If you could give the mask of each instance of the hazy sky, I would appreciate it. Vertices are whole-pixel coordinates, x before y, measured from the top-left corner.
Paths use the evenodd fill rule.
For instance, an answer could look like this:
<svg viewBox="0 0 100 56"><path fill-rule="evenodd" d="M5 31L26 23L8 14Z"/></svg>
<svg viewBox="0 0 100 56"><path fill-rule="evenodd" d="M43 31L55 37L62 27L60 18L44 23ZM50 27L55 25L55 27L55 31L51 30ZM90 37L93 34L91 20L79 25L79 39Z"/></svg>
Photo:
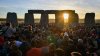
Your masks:
<svg viewBox="0 0 100 56"><path fill-rule="evenodd" d="M84 18L85 17L85 13L88 12L95 12L96 14L96 19L100 19L100 0L0 0L0 18L6 18L7 11L8 12L16 12L18 16L18 18L24 18L24 14L27 13L28 9L42 9L47 10L45 9L50 10L51 9L52 10L56 9L57 10L64 9L62 10L67 9L77 10L76 11L76 13L78 13L80 18Z"/></svg>

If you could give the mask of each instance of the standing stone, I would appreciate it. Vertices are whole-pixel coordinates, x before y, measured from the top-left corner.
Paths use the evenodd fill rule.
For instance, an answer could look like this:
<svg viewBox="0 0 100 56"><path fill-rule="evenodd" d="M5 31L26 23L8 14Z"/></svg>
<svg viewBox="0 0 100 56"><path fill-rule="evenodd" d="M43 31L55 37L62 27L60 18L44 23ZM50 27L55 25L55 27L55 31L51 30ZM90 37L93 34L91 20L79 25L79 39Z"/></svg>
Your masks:
<svg viewBox="0 0 100 56"><path fill-rule="evenodd" d="M63 13L59 12L55 14L55 25L58 29L62 29L64 26L64 20Z"/></svg>
<svg viewBox="0 0 100 56"><path fill-rule="evenodd" d="M55 26L58 27L59 19L58 15L59 17L59 14L57 12L55 15Z"/></svg>
<svg viewBox="0 0 100 56"><path fill-rule="evenodd" d="M69 16L68 20L68 24L72 24L73 22L74 16L73 18L73 13L70 13Z"/></svg>
<svg viewBox="0 0 100 56"><path fill-rule="evenodd" d="M40 26L43 28L47 28L48 26L49 21L48 16L48 14L46 13L42 13L41 15Z"/></svg>
<svg viewBox="0 0 100 56"><path fill-rule="evenodd" d="M12 12L8 12L7 15L6 22L8 23L12 23L10 24L14 27L18 25L17 16L17 14L13 12L12 14Z"/></svg>
<svg viewBox="0 0 100 56"><path fill-rule="evenodd" d="M68 20L68 24L73 27L79 24L79 17L77 13L70 13L69 16Z"/></svg>
<svg viewBox="0 0 100 56"><path fill-rule="evenodd" d="M36 25L34 23L34 15L29 13L25 13L25 20L24 21L25 25L34 25L32 26Z"/></svg>
<svg viewBox="0 0 100 56"><path fill-rule="evenodd" d="M75 13L75 18L74 22L77 24L79 24L79 17L77 13Z"/></svg>
<svg viewBox="0 0 100 56"><path fill-rule="evenodd" d="M85 18L85 26L89 27L93 27L95 24L95 13L86 13Z"/></svg>

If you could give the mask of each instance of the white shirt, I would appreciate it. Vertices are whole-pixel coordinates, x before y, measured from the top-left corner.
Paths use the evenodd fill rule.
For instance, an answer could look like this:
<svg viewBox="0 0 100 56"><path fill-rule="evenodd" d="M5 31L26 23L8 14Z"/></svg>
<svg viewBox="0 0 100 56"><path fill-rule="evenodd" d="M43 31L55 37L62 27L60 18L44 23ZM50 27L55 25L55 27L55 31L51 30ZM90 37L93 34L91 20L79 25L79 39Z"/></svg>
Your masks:
<svg viewBox="0 0 100 56"><path fill-rule="evenodd" d="M66 33L65 31L64 36L69 36L67 32Z"/></svg>

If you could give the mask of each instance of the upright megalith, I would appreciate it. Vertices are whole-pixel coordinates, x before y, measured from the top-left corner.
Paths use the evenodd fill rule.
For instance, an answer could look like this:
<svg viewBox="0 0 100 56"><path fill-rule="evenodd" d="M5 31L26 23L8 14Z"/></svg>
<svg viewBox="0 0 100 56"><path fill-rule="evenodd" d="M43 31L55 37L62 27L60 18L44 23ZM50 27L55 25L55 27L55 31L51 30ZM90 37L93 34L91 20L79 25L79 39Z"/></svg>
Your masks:
<svg viewBox="0 0 100 56"><path fill-rule="evenodd" d="M48 14L46 13L41 13L41 15L40 26L43 28L47 28L49 23L49 21Z"/></svg>
<svg viewBox="0 0 100 56"><path fill-rule="evenodd" d="M79 17L77 13L75 13L75 17L74 22L77 24L79 24Z"/></svg>
<svg viewBox="0 0 100 56"><path fill-rule="evenodd" d="M62 29L64 26L64 20L63 13L61 12L57 12L55 15L55 26L60 29Z"/></svg>
<svg viewBox="0 0 100 56"><path fill-rule="evenodd" d="M40 25L40 26L45 28L48 27L49 20L48 17L49 17L48 14L55 14L55 24L56 28L61 29L65 28L64 27L64 13L68 13L69 15L69 17L68 22L69 20L68 24L78 24L79 23L79 19L78 14L75 13L75 10L28 10L28 13L31 14L39 14L37 13L41 14ZM29 23L27 24L30 24L30 20ZM26 18L28 18L27 16ZM27 19L26 21L28 21Z"/></svg>
<svg viewBox="0 0 100 56"><path fill-rule="evenodd" d="M68 24L74 26L76 26L79 22L79 17L77 13L70 13L69 15Z"/></svg>
<svg viewBox="0 0 100 56"><path fill-rule="evenodd" d="M6 22L8 23L12 23L10 24L14 27L18 25L17 16L18 15L14 12L8 12L7 15Z"/></svg>
<svg viewBox="0 0 100 56"><path fill-rule="evenodd" d="M95 13L86 13L85 18L85 26L89 27L93 27L95 24Z"/></svg>
<svg viewBox="0 0 100 56"><path fill-rule="evenodd" d="M34 15L29 13L25 13L25 17L24 22L25 25L34 25L32 26L36 25L34 23Z"/></svg>

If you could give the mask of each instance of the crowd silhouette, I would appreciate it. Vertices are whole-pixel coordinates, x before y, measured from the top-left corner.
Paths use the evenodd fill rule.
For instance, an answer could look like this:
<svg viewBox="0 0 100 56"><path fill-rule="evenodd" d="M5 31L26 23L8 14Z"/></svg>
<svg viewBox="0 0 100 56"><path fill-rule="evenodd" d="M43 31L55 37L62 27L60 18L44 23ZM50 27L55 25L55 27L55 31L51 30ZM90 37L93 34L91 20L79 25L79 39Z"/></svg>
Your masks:
<svg viewBox="0 0 100 56"><path fill-rule="evenodd" d="M63 30L60 30L53 26L49 26L47 29L39 27L39 26L32 27L32 25L28 25L26 26L23 24L16 27L11 27L9 23L4 24L0 25L0 56L100 56L100 32L96 30L98 29L95 27L87 27L80 25L79 25L75 27L69 27Z"/></svg>

